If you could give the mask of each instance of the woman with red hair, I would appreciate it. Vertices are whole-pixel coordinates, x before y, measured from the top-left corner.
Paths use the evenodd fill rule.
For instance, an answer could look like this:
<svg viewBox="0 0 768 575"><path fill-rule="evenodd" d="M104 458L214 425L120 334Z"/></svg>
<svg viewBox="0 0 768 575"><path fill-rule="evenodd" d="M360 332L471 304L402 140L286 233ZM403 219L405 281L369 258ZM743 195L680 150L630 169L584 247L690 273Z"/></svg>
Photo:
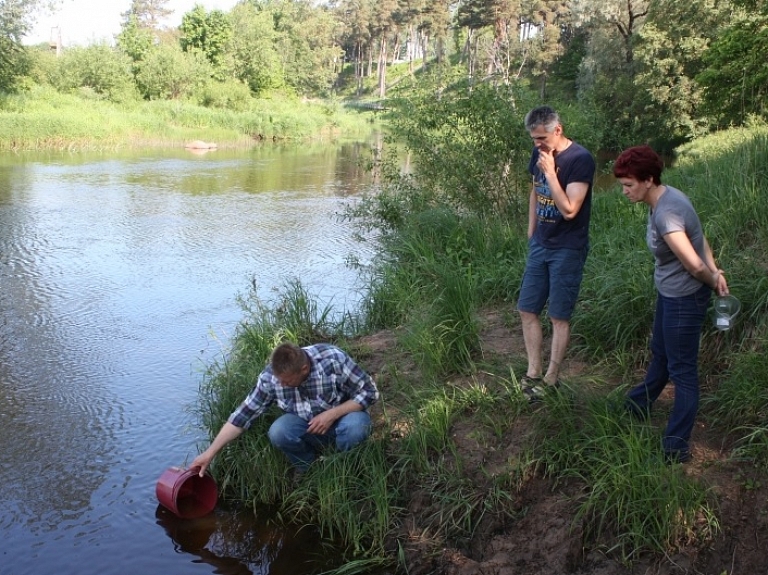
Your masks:
<svg viewBox="0 0 768 575"><path fill-rule="evenodd" d="M629 391L626 405L631 414L644 420L649 416L652 405L670 380L675 386L674 405L663 437L663 448L667 462L687 462L691 457L689 442L699 403L698 354L701 330L712 291L720 295L728 295L728 286L722 270L717 267L710 247L704 235L700 221L688 197L676 188L661 183L663 161L650 146L636 146L623 151L614 163L613 173L622 186L623 193L632 203L643 202L650 207L646 236L647 244L655 259L654 280L658 293L651 342L652 358L643 382Z"/></svg>

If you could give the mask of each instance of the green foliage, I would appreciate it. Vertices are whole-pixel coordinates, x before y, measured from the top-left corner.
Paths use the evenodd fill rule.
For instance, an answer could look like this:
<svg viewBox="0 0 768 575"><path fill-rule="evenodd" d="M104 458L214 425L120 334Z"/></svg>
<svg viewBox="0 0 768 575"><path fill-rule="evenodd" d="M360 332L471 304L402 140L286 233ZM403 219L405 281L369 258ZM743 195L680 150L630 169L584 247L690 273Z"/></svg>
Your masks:
<svg viewBox="0 0 768 575"><path fill-rule="evenodd" d="M271 15L262 11L257 11L251 3L241 3L234 8L230 16L233 31L228 50L228 66L234 76L249 86L253 93L258 94L284 86L285 81L276 44L277 38L273 26Z"/></svg>
<svg viewBox="0 0 768 575"><path fill-rule="evenodd" d="M368 200L363 206L373 206L384 220L381 224L382 253L370 273L370 292L363 305L369 327L404 327L403 344L426 373L432 375L462 371L472 366L479 349L479 334L475 315L481 301L504 300L517 286L520 276L510 270L524 258L525 243L519 231L502 218L492 215L484 216L460 215L446 205L422 206L415 212L398 211L414 205L406 201L395 203L391 190ZM406 194L402 198L415 198Z"/></svg>
<svg viewBox="0 0 768 575"><path fill-rule="evenodd" d="M176 45L159 44L154 46L136 66L136 84L139 91L144 98L150 100L168 100L184 98L192 95L207 82L208 78L212 75L210 65L203 55L197 52L184 52Z"/></svg>
<svg viewBox="0 0 768 575"><path fill-rule="evenodd" d="M235 80L229 80L221 82L211 79L204 84L202 88L197 91L196 96L200 104L207 107L226 109L241 112L247 111L250 107L252 103L252 98L250 90L246 85L239 81Z"/></svg>
<svg viewBox="0 0 768 575"><path fill-rule="evenodd" d="M85 89L102 98L115 102L122 102L134 100L137 95L134 88L131 70L131 61L126 55L106 44L102 43L67 49L58 60L57 65L51 72L51 83L63 92L70 92L80 89Z"/></svg>
<svg viewBox="0 0 768 575"><path fill-rule="evenodd" d="M473 358L479 350L478 326L474 316L477 306L477 278L470 266L462 274L462 268L456 266L455 262L441 263L438 259L423 266L420 271L428 276L434 284L429 286L416 286L421 292L419 297L431 301L431 305L426 305L412 317L403 340L404 347L409 351L427 375L439 375L464 370L472 366ZM415 255L424 255L429 252L418 251ZM435 288L441 291L435 294L431 292Z"/></svg>
<svg viewBox="0 0 768 575"><path fill-rule="evenodd" d="M638 34L639 39L635 53L639 71L635 79L635 87L647 95L647 103L642 111L643 121L638 134L654 143L657 148L669 149L674 145L706 133L711 120L702 113L703 90L695 79L705 66L702 57L712 40L718 36L719 29L730 10L714 0L667 0L651 4L647 21Z"/></svg>
<svg viewBox="0 0 768 575"><path fill-rule="evenodd" d="M337 62L341 61L343 55L336 42L337 26L330 12L322 8L316 9L310 0L276 0L265 4L265 12L270 13L274 24L274 46L280 58L286 84L292 87L299 94L311 93L322 96L329 94L338 71Z"/></svg>
<svg viewBox="0 0 768 575"><path fill-rule="evenodd" d="M524 115L532 107L530 95L516 87L497 88L488 84L471 86L455 77L453 83L438 72L429 78L403 88L387 103L395 110L389 116L393 133L416 157L416 176L419 186L459 209L469 209L477 213L520 212L527 209L529 188L526 169L531 147L530 138L523 126Z"/></svg>
<svg viewBox="0 0 768 575"><path fill-rule="evenodd" d="M580 293L580 300L573 317L572 328L576 338L576 343L594 357L604 357L607 349L619 357L631 355L646 345L653 319L655 291L652 279L653 261L644 242L647 213L645 206L630 204L617 189L596 193L593 202L590 249ZM623 366L630 371L635 368L635 361Z"/></svg>
<svg viewBox="0 0 768 575"><path fill-rule="evenodd" d="M273 90L286 88L299 94L328 95L339 71L342 54L335 41L336 24L328 10L315 7L309 2L274 1L261 3L239 3L229 15L232 29L231 38L227 44L225 66L232 75L249 85L253 92L259 94Z"/></svg>
<svg viewBox="0 0 768 575"><path fill-rule="evenodd" d="M548 90L557 100L562 101L567 100L571 101L577 98L579 91L579 72L581 64L587 53L588 35L586 30L579 30L574 33L574 37L565 48L563 52L552 64Z"/></svg>
<svg viewBox="0 0 768 575"><path fill-rule="evenodd" d="M56 76L56 70L60 64L60 60L53 51L49 49L46 45L32 47L27 49L30 59L30 67L28 73L29 80L32 84L39 85L52 85L52 81Z"/></svg>
<svg viewBox="0 0 768 575"><path fill-rule="evenodd" d="M46 4L48 0L1 0L0 5L0 93L14 93L24 86L23 78L29 73L31 64L29 52L22 44L22 38L31 28L34 21L35 11Z"/></svg>
<svg viewBox="0 0 768 575"><path fill-rule="evenodd" d="M30 67L30 60L27 50L23 46L12 39L1 34L0 31L0 93L7 93L14 92L20 87L23 77L28 74Z"/></svg>
<svg viewBox="0 0 768 575"><path fill-rule="evenodd" d="M4 0L0 5L0 37L9 39L16 43L20 43L21 39L31 28L35 19L36 11L52 5L51 0Z"/></svg>
<svg viewBox="0 0 768 575"><path fill-rule="evenodd" d="M126 22L130 20L135 20L139 27L146 30L157 31L162 20L170 15L174 12L167 7L169 0L131 0L130 8L125 12L121 14Z"/></svg>
<svg viewBox="0 0 768 575"><path fill-rule="evenodd" d="M382 557L386 554L384 545L393 525L399 494L402 487L399 483L398 470L391 467L387 455L387 443L382 440L369 440L351 452L341 453L331 451L311 467L296 489L287 494L283 504L282 516L296 522L315 525L326 540L343 541L349 548L349 553L354 557ZM375 562L381 565L383 560Z"/></svg>
<svg viewBox="0 0 768 575"><path fill-rule="evenodd" d="M202 5L196 5L192 10L183 16L180 28L181 35L180 40L181 48L187 53L198 49L207 58L219 79L223 79L223 67L226 56L225 49L232 35L232 28L225 14L220 10L212 10L209 14Z"/></svg>
<svg viewBox="0 0 768 575"><path fill-rule="evenodd" d="M153 35L151 31L145 28L140 27L137 19L135 15L131 15L121 26L121 31L117 36L117 47L131 58L133 62L139 62L145 58L152 48L154 41Z"/></svg>
<svg viewBox="0 0 768 575"><path fill-rule="evenodd" d="M743 125L750 114L766 117L766 97L768 93L768 72L765 65L765 55L768 51L768 14L755 14L750 12L742 15L714 41L709 49L702 57L707 67L696 78L705 87L705 98L708 112L717 117L720 127L732 124Z"/></svg>
<svg viewBox="0 0 768 575"><path fill-rule="evenodd" d="M747 460L754 463L758 469L763 470L768 469L768 427L763 423L758 424L740 426L737 431L740 435L739 441L733 452L733 458L738 459ZM757 485L753 482L746 485L747 489L761 486L758 480Z"/></svg>
<svg viewBox="0 0 768 575"><path fill-rule="evenodd" d="M539 412L535 421L536 437L532 442L534 455L541 461L546 473L558 478L577 477L589 487L580 501L576 521L582 525L587 542L601 541L604 548L618 553L624 562L634 561L643 550L664 553L680 550L694 540L707 540L718 528L713 506L708 500L706 487L688 479L679 466L670 466L665 463L658 438L650 427L628 422L619 397L586 395L581 387L579 395L586 401L584 406L577 405L571 391L567 389L546 399L547 409Z"/></svg>
<svg viewBox="0 0 768 575"><path fill-rule="evenodd" d="M677 170L673 172L674 182L682 189L688 189L704 223L711 243L715 244L719 256L739 268L733 270L733 280L739 283L743 265L759 264L751 255L756 252L761 253L768 243L768 235L765 230L768 223L768 205L762 191L768 183L768 129L764 126L748 129L736 130L713 135L680 148ZM741 286L736 282L731 289L737 289ZM744 279L754 274L748 273Z"/></svg>
<svg viewBox="0 0 768 575"><path fill-rule="evenodd" d="M765 384L764 374L768 372L768 358L762 344L757 349L740 355L739 362L732 366L728 372L723 374L720 385L709 395L703 399L702 404L712 422L720 428L730 432L740 433L744 436L750 435L745 430L764 425L768 417L768 389ZM768 451L763 456L768 462Z"/></svg>

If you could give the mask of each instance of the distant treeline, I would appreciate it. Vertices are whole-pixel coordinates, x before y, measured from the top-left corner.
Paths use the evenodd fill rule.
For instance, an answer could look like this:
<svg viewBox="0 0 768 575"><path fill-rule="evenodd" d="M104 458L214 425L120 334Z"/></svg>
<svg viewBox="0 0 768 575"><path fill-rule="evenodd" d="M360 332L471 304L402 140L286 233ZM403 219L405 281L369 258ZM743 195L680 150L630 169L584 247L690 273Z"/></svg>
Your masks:
<svg viewBox="0 0 768 575"><path fill-rule="evenodd" d="M721 127L753 124L765 118L768 76L765 72L765 55L768 42L768 4L759 0L466 0L455 2L444 0L338 0L330 3L307 0L243 0L228 12L197 7L183 15L181 25L173 30L161 25L170 12L167 0L133 0L122 16L121 30L112 43L99 43L83 47L60 46L54 37L50 45L27 47L21 42L47 0L16 0L0 4L0 93L21 90L33 83L50 85L63 92L78 92L117 102L133 100L188 100L210 107L246 110L252 98L275 92L303 98L387 98L394 85L404 89L407 76L417 79L430 69L452 78L456 69L473 83L529 87L541 100L578 104L607 124L603 147L617 149L633 142L653 140L666 149Z"/></svg>

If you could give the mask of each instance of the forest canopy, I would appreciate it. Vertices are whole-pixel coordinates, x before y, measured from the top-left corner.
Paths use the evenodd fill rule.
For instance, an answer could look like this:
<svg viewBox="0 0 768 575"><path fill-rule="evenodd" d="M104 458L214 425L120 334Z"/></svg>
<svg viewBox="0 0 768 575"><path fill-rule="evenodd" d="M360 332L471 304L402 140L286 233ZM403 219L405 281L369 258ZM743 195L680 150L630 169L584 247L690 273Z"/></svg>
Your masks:
<svg viewBox="0 0 768 575"><path fill-rule="evenodd" d="M242 0L228 12L196 6L184 15L177 29L163 25L171 11L166 0L133 0L121 17L123 26L112 42L81 46L24 46L23 39L37 16L56 0L1 0L0 5L0 92L26 90L32 84L47 84L67 93L85 90L96 97L118 102L134 99L184 99L210 106L241 108L250 100L278 92L299 97L383 100L433 72L455 79L457 69L470 85L520 86L544 102L576 104L595 114L607 127L603 148L614 149L631 142L650 141L669 148L715 129L764 121L768 71L764 55L768 46L768 4L755 0L343 0Z"/></svg>

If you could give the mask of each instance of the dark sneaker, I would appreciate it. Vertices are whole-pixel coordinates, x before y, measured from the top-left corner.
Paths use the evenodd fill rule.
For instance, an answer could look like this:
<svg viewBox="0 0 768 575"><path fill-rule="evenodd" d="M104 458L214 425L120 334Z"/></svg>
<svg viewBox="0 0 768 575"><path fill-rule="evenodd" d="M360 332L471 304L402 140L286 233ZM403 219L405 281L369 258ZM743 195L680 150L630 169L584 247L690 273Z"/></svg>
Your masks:
<svg viewBox="0 0 768 575"><path fill-rule="evenodd" d="M524 378L523 382L527 381L532 383L522 386L522 391L529 404L535 404L543 402L547 394L551 393L559 389L561 385L559 381L558 381L551 385L546 383L540 379L535 382L529 378Z"/></svg>
<svg viewBox="0 0 768 575"><path fill-rule="evenodd" d="M529 403L534 403L537 401L533 398L538 395L538 391L543 383L541 377L531 377L526 375L521 378L519 382L521 391L522 393Z"/></svg>
<svg viewBox="0 0 768 575"><path fill-rule="evenodd" d="M521 388L531 387L542 384L542 377L531 377L526 375L521 378L519 382Z"/></svg>

